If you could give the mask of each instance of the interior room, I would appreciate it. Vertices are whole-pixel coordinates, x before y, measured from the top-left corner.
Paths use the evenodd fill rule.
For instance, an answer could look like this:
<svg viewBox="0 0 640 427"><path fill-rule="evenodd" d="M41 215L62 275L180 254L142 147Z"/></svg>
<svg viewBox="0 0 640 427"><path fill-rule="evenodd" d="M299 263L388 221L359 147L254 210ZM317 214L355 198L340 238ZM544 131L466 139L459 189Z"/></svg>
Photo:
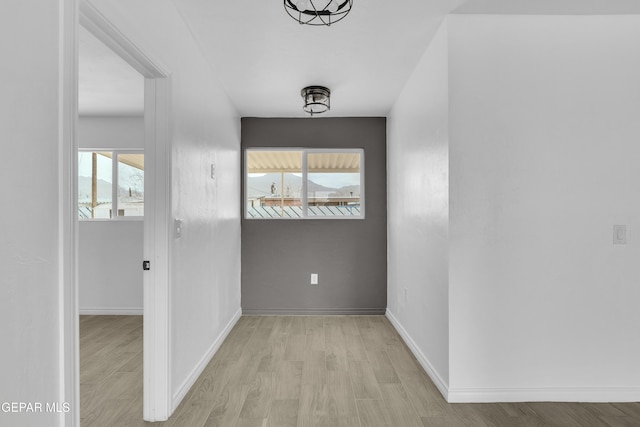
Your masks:
<svg viewBox="0 0 640 427"><path fill-rule="evenodd" d="M194 0L36 0L7 3L0 27L4 75L1 100L7 162L2 172L4 194L13 200L1 213L6 225L0 244L0 318L6 326L0 333L0 425L25 426L385 425L494 425L629 426L640 424L640 339L639 233L640 83L640 3L630 0L443 0L391 3L380 0L301 0L229 2ZM112 83L97 91L99 77Z"/></svg>

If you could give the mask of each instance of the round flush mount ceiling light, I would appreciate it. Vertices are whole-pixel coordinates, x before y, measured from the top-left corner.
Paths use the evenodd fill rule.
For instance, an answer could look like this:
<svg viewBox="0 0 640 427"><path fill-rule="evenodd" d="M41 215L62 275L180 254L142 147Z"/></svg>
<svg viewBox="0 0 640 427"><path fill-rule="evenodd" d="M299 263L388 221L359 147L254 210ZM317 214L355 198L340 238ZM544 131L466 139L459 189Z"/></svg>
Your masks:
<svg viewBox="0 0 640 427"><path fill-rule="evenodd" d="M315 114L323 113L330 110L330 91L328 88L321 86L309 86L301 89L301 95L304 101L303 109L312 116Z"/></svg>
<svg viewBox="0 0 640 427"><path fill-rule="evenodd" d="M284 5L285 9L290 16L301 24L320 26L328 26L343 19L350 11L354 0L284 0Z"/></svg>

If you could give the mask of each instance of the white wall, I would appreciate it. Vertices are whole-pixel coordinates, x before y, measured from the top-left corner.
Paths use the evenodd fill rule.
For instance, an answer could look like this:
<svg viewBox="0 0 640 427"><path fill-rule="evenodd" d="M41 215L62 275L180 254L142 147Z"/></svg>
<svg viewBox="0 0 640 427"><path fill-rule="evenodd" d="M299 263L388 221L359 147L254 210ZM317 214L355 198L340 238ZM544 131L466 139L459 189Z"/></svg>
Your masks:
<svg viewBox="0 0 640 427"><path fill-rule="evenodd" d="M37 0L26 2L11 0L3 3L0 19L0 51L2 55L2 78L0 82L0 122L3 164L0 170L2 206L0 217L3 225L0 240L0 324L0 402L62 402L62 373L60 369L61 306L60 293L62 287L59 224L59 185L60 173L58 156L61 146L59 131L59 93L60 63L59 14L61 1ZM0 424L20 427L57 426L60 418L56 413L0 413Z"/></svg>
<svg viewBox="0 0 640 427"><path fill-rule="evenodd" d="M143 283L142 270L143 248L143 220L93 221L87 220L79 222L79 249L78 260L79 277L78 281L80 314L143 314Z"/></svg>
<svg viewBox="0 0 640 427"><path fill-rule="evenodd" d="M640 38L640 16L462 16L449 18L450 46L450 400L640 400L640 342L637 338L640 321L640 127L640 59L637 42ZM629 231L628 245L612 245L612 225L627 224Z"/></svg>
<svg viewBox="0 0 640 427"><path fill-rule="evenodd" d="M79 277L78 282L80 314L143 314L143 281L141 264L143 256L143 221L136 219L112 221L79 221L78 262ZM81 149L144 149L144 118L140 116L122 117L108 117L80 116L78 127L78 144Z"/></svg>
<svg viewBox="0 0 640 427"><path fill-rule="evenodd" d="M206 63L172 0L91 0L93 4L129 38L171 73L171 113L172 209L174 217L183 220L182 238L172 240L170 267L171 271L171 287L170 304L172 364L171 386L174 391L174 403L180 400L211 356L219 339L240 313L240 169L240 121L236 111L221 88L210 65ZM216 163L216 180L210 178L210 163Z"/></svg>
<svg viewBox="0 0 640 427"><path fill-rule="evenodd" d="M388 175L388 316L394 323L434 381L445 392L448 382L449 370L448 235L448 209L449 205L448 180L448 36L446 22L441 26L389 114L387 151Z"/></svg>
<svg viewBox="0 0 640 427"><path fill-rule="evenodd" d="M80 148L89 149L117 148L136 149L144 150L145 132L143 116L123 116L119 117L107 116L80 116L78 124L78 143Z"/></svg>

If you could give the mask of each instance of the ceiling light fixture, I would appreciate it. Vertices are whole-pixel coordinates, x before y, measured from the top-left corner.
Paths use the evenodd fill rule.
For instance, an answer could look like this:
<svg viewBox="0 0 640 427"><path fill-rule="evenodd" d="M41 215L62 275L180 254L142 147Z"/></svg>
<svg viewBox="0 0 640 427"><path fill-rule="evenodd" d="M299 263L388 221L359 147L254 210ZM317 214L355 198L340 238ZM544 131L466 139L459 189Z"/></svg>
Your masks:
<svg viewBox="0 0 640 427"><path fill-rule="evenodd" d="M301 95L304 101L303 110L311 115L323 113L330 110L330 91L328 88L321 86L309 86L301 89Z"/></svg>
<svg viewBox="0 0 640 427"><path fill-rule="evenodd" d="M320 26L324 25L328 26L343 19L350 11L354 0L284 0L284 5L285 9L290 16L301 24Z"/></svg>

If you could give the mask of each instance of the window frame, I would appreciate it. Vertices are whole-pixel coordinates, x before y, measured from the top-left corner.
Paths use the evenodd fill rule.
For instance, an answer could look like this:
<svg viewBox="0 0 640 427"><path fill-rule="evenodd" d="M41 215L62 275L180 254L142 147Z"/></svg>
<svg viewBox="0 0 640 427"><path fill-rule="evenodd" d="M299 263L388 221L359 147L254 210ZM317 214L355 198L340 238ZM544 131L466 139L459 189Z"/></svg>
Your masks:
<svg viewBox="0 0 640 427"><path fill-rule="evenodd" d="M93 153L108 152L112 153L112 186L111 190L112 204L111 210L112 214L110 218L81 218L77 213L79 222L87 221L92 222L119 221L144 221L144 215L140 216L118 216L118 202L117 198L118 186L118 154L140 154L144 155L144 149L128 148L79 148L77 153ZM78 200L76 194L76 213L78 208ZM145 199L145 206L146 204L146 197Z"/></svg>
<svg viewBox="0 0 640 427"><path fill-rule="evenodd" d="M366 219L365 186L365 150L361 148L313 148L291 147L245 147L243 155L244 162L243 167L244 191L242 203L243 207L243 220L250 220L265 221L274 220L278 221L285 220L362 220ZM248 213L248 153L252 151L265 151L302 152L302 192L301 196L302 212L302 217L298 218L286 217L287 216L264 218L258 218L250 217ZM308 216L308 154L321 154L323 153L358 153L360 157L360 215L356 216Z"/></svg>

